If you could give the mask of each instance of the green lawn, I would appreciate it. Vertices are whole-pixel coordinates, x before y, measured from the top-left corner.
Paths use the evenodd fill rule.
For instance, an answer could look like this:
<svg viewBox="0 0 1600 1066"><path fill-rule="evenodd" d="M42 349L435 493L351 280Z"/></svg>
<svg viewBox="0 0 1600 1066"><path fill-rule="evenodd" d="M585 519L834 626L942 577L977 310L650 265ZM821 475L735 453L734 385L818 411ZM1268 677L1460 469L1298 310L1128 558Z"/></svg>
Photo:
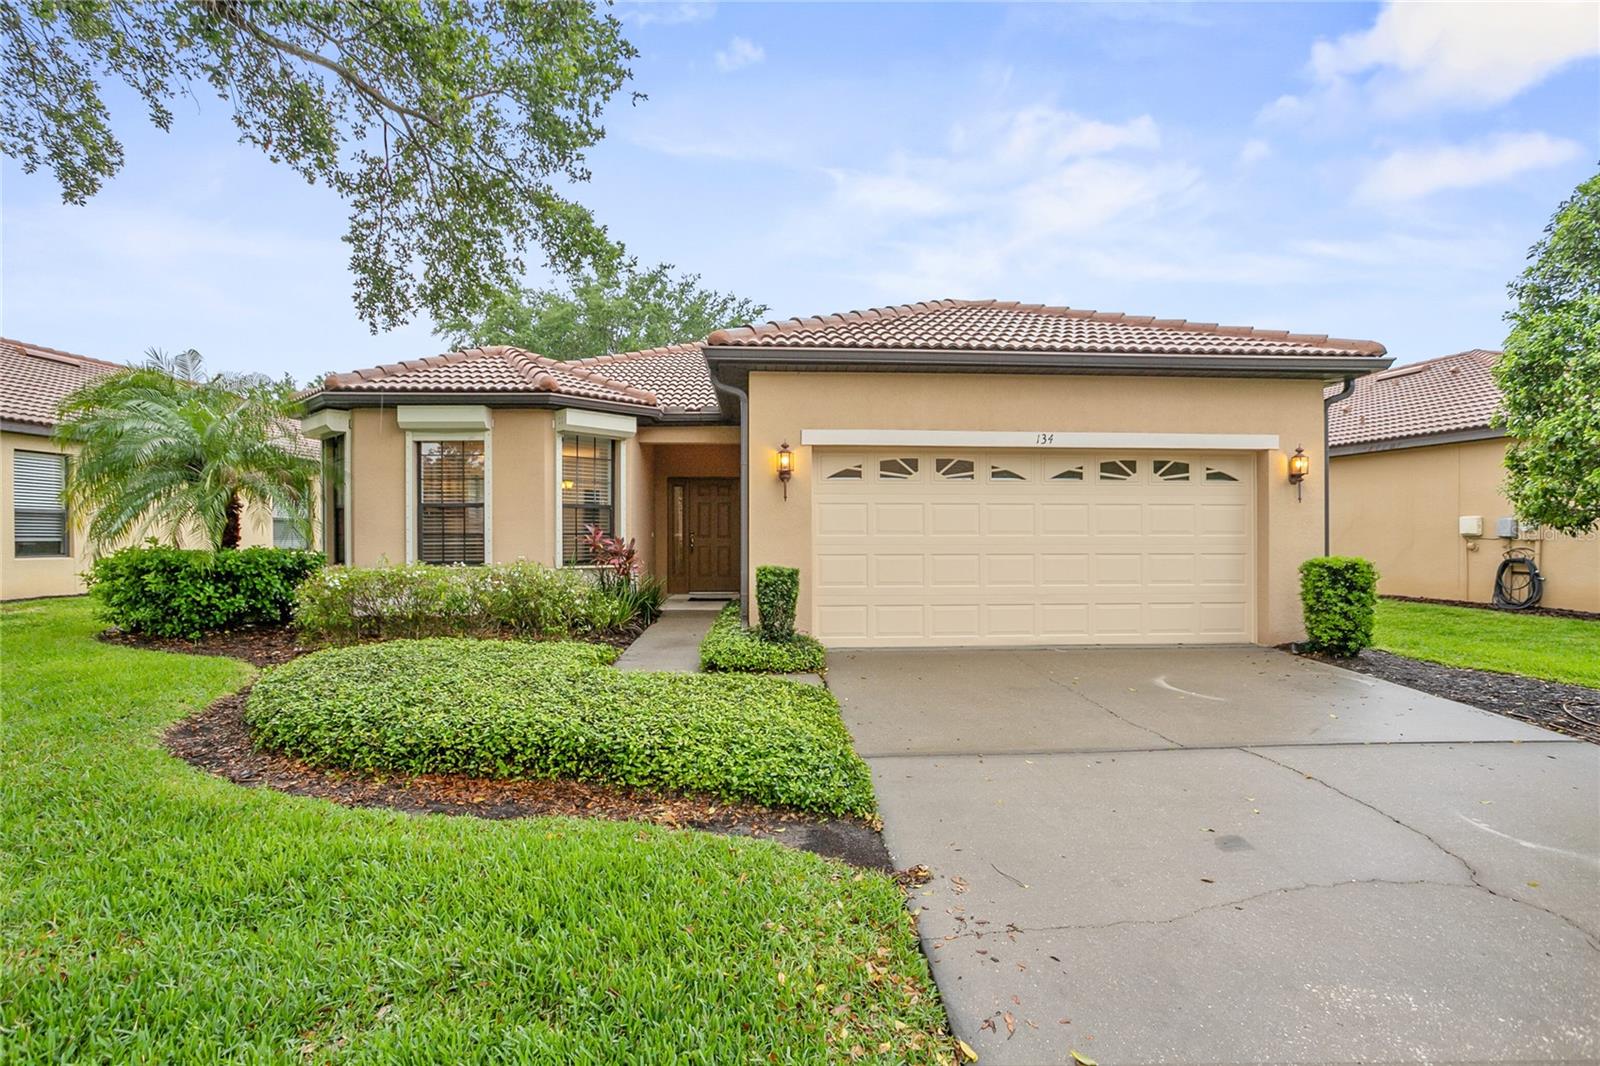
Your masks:
<svg viewBox="0 0 1600 1066"><path fill-rule="evenodd" d="M890 881L771 844L620 823L549 819L507 822L344 809L321 801L237 787L170 758L156 743L162 726L250 679L251 668L231 660L162 654L99 644L88 602L50 601L0 609L0 848L0 1056L7 1061L754 1062L837 1062L855 1049L880 1062L944 1059L943 1018L898 888Z"/></svg>
<svg viewBox="0 0 1600 1066"><path fill-rule="evenodd" d="M1374 646L1401 655L1451 666L1503 672L1600 688L1600 621L1545 616L1381 599L1378 604Z"/></svg>

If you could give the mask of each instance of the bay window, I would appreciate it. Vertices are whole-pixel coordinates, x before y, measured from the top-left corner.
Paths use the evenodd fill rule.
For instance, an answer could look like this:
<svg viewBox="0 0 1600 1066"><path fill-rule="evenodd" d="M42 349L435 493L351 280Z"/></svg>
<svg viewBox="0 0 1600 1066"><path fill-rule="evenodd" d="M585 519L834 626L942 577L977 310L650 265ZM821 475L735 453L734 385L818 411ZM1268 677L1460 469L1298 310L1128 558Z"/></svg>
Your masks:
<svg viewBox="0 0 1600 1066"><path fill-rule="evenodd" d="M609 534L616 534L615 517L615 442L607 438L564 434L561 438L561 483L560 488L562 561L565 566L584 566L593 562L584 538L586 526L594 526Z"/></svg>
<svg viewBox="0 0 1600 1066"><path fill-rule="evenodd" d="M417 490L418 518L416 559L426 563L481 565L485 560L485 450L483 440L439 440L417 442Z"/></svg>

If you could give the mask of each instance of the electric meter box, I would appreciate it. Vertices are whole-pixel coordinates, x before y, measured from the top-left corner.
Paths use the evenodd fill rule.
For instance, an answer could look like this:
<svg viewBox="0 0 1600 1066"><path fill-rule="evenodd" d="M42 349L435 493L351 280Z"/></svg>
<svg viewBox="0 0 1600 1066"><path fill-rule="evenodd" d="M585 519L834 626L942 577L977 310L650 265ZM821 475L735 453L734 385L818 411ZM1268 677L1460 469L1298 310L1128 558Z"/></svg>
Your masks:
<svg viewBox="0 0 1600 1066"><path fill-rule="evenodd" d="M1482 516L1478 515L1464 515L1459 517L1459 532L1462 537L1479 537L1483 536L1484 524Z"/></svg>
<svg viewBox="0 0 1600 1066"><path fill-rule="evenodd" d="M1520 535L1519 521L1514 517L1501 517L1496 519L1496 536L1503 539L1518 539Z"/></svg>

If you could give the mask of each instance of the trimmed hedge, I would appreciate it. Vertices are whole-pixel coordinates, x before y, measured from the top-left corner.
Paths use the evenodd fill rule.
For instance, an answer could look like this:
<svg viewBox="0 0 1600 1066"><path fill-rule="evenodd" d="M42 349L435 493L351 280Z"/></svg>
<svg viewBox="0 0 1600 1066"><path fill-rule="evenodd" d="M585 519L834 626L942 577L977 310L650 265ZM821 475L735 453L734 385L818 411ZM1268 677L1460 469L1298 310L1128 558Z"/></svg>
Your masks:
<svg viewBox="0 0 1600 1066"><path fill-rule="evenodd" d="M1376 603L1377 573L1371 562L1361 557L1330 557L1311 558L1301 565L1301 594L1307 638L1306 645L1310 650L1341 656L1353 656L1372 644Z"/></svg>
<svg viewBox="0 0 1600 1066"><path fill-rule="evenodd" d="M85 578L104 618L124 631L162 637L196 639L207 632L258 624L282 624L290 618L296 586L323 566L324 556L314 551L258 547L217 551L182 549L152 544L126 548L95 560Z"/></svg>
<svg viewBox="0 0 1600 1066"><path fill-rule="evenodd" d="M441 636L563 637L626 626L641 606L623 603L580 572L523 561L470 567L416 563L396 566L327 568L299 587L294 612L295 622L310 639L344 643L362 639Z"/></svg>
<svg viewBox="0 0 1600 1066"><path fill-rule="evenodd" d="M721 611L700 647L701 670L711 671L773 673L816 673L825 670L826 655L824 646L810 635L796 633L786 640L772 641L764 638L759 631L745 628L740 618L738 601L733 601Z"/></svg>
<svg viewBox="0 0 1600 1066"><path fill-rule="evenodd" d="M870 816L875 806L868 769L854 750L833 696L823 688L775 678L621 672L609 667L615 650L595 645L472 640L447 638L362 645L321 651L268 671L252 688L245 713L261 745L321 765L360 771L463 774L516 779L564 778L690 792L829 814Z"/></svg>
<svg viewBox="0 0 1600 1066"><path fill-rule="evenodd" d="M758 566L756 573L756 602L758 610L758 624L762 637L769 642L783 642L795 637L795 621L799 584L799 571L795 568L771 565Z"/></svg>

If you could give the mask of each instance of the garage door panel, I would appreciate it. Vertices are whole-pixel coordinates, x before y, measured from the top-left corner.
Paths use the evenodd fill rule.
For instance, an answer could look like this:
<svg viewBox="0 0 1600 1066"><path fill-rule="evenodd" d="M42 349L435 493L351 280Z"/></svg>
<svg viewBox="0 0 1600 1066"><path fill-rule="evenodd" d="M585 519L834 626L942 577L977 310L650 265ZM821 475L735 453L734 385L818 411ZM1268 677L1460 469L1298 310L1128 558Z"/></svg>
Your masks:
<svg viewBox="0 0 1600 1066"><path fill-rule="evenodd" d="M818 637L838 645L1004 645L1054 643L1133 643L1249 641L1253 636L1253 462L1246 457L965 451L960 454L911 449L834 456L818 448L813 486L816 557L814 624ZM860 463L860 477L829 478Z"/></svg>

